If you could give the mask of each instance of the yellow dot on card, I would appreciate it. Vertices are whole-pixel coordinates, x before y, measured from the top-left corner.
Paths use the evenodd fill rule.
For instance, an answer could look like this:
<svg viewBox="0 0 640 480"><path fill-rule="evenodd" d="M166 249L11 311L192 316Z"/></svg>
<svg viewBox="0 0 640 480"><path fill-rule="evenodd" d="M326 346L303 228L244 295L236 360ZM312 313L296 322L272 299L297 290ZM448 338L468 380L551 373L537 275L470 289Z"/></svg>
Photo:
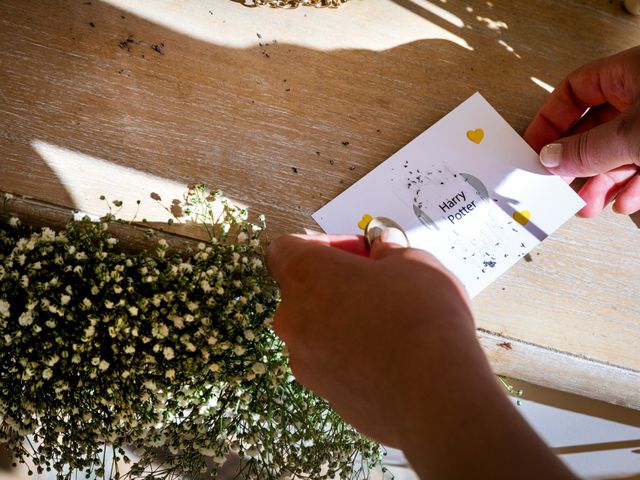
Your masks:
<svg viewBox="0 0 640 480"><path fill-rule="evenodd" d="M474 130L470 130L466 132L466 135L468 139L477 144L481 143L484 137L484 132L482 128L478 128Z"/></svg>
<svg viewBox="0 0 640 480"><path fill-rule="evenodd" d="M368 225L372 220L373 218L372 216L368 214L364 214L361 219L357 224L358 228L364 231L365 231Z"/></svg>
<svg viewBox="0 0 640 480"><path fill-rule="evenodd" d="M522 210L524 211L518 211L514 212L512 216L515 221L522 225L525 225L530 221L531 215L530 211L526 210Z"/></svg>

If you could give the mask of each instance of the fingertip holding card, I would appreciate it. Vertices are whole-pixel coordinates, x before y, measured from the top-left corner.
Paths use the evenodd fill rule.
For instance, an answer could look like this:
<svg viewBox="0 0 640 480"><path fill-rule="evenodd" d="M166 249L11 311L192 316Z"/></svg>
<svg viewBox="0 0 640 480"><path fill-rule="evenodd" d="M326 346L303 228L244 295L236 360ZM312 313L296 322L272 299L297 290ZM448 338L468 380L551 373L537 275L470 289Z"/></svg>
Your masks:
<svg viewBox="0 0 640 480"><path fill-rule="evenodd" d="M312 216L327 233L362 233L371 219L371 212L394 220L406 233L412 246L431 252L459 278L472 297L497 278L584 206L582 199L559 177L550 174L540 165L537 155L480 94L476 93Z"/></svg>

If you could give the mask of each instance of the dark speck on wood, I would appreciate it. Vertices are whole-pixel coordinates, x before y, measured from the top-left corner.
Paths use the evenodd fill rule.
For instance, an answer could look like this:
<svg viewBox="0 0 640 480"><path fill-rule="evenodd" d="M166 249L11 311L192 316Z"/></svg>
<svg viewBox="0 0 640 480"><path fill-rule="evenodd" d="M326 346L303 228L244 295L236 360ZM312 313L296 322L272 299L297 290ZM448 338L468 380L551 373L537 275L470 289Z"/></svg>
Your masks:
<svg viewBox="0 0 640 480"><path fill-rule="evenodd" d="M348 141L342 141L342 143L344 146L348 146L350 142Z"/></svg>
<svg viewBox="0 0 640 480"><path fill-rule="evenodd" d="M298 173L298 171L297 167L291 167L292 172L294 173Z"/></svg>
<svg viewBox="0 0 640 480"><path fill-rule="evenodd" d="M95 28L95 23L93 22L89 22L89 24L90 26Z"/></svg>
<svg viewBox="0 0 640 480"><path fill-rule="evenodd" d="M164 55L164 43L160 42L162 43L151 45L152 50L153 50L162 55Z"/></svg>

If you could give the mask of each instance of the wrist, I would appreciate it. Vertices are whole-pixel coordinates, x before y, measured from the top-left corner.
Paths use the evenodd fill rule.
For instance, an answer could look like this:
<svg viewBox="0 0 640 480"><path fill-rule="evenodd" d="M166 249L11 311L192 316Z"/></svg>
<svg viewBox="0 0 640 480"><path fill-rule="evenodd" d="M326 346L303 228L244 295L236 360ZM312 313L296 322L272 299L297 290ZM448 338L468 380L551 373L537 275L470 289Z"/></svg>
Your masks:
<svg viewBox="0 0 640 480"><path fill-rule="evenodd" d="M488 362L477 339L475 329L461 323L457 326L451 324L434 332L425 332L424 336L414 335L410 341L416 343L403 346L405 352L412 352L412 356L404 357L400 365L394 366L396 374L396 386L391 409L394 414L392 420L397 427L397 444L406 450L409 445L402 445L417 435L433 435L434 431L433 419L438 417L440 413L450 411L455 415L464 410L466 401L471 397L483 397L496 395L505 396L497 384Z"/></svg>
<svg viewBox="0 0 640 480"><path fill-rule="evenodd" d="M403 379L404 388L397 404L397 443L419 476L426 478L478 478L509 479L516 470L520 478L547 478L570 479L575 478L542 441L515 409L493 373L474 332L463 331L441 342L423 354L422 363L414 362Z"/></svg>

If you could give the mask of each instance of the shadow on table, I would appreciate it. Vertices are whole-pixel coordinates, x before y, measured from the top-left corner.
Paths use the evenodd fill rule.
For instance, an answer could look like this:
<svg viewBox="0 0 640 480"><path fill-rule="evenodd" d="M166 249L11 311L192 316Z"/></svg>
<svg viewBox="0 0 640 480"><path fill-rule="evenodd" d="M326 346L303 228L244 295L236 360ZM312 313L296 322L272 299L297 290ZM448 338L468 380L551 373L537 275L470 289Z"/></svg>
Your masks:
<svg viewBox="0 0 640 480"><path fill-rule="evenodd" d="M531 401L560 409L577 413L635 427L640 428L640 411L631 409L565 392L527 383L517 380L513 380L514 385L524 390L524 395L525 401Z"/></svg>
<svg viewBox="0 0 640 480"><path fill-rule="evenodd" d="M199 181L223 190L231 198L267 215L273 233L317 228L308 215L365 174L478 89L517 129L523 130L547 94L531 78L555 71L564 71L584 61L566 48L550 55L532 55L537 49L519 39L534 23L525 18L509 26L476 14L486 2L448 3L439 8L463 22L464 28L453 26L447 17L403 0L393 1L429 22L462 38L473 50L443 39L420 40L385 51L347 50L323 51L272 42L241 50L200 41L98 1L85 2L44 0L37 5L15 1L3 6L2 19L8 27L1 34L0 66L8 74L0 87L5 102L0 143L4 152L0 190L30 195L53 203L74 207L74 192L67 191L58 167L34 151L34 142L45 143L181 183ZM534 25L546 30L548 21L560 21L565 5L555 15ZM120 178L101 178L105 191ZM491 7L496 20L502 15L500 7ZM237 5L245 16L257 11ZM509 27L510 45L501 39ZM576 8L576 22L585 11ZM83 173L91 177L90 164Z"/></svg>
<svg viewBox="0 0 640 480"><path fill-rule="evenodd" d="M229 48L194 39L96 0L92 2L45 0L36 3L16 1L3 3L0 58L2 113L0 120L1 171L0 190L29 195L54 204L77 207L57 171L32 148L36 140L181 183L202 182L225 191L229 197L267 215L274 232L317 228L308 215L352 184L476 91L480 91L513 126L522 131L548 94L531 80L535 76L552 83L574 67L603 53L586 47L599 42L591 30L575 40L559 31L558 39L566 39L563 49L519 41L524 30L534 30L544 39L551 23L565 25L567 5L551 2L543 20L525 17L516 25L509 25L510 43L505 44L499 23L475 14L485 1L449 2L440 7L462 20L466 27L454 31L474 49L470 50L443 39L420 40L385 51L352 50L320 51L293 45L271 43L244 49ZM410 1L394 0L399 5L446 30L453 30L450 22ZM594 13L574 5L576 20ZM105 185L118 185L122 178L104 178ZM495 7L494 16L501 17L501 7ZM540 56L538 46L551 51ZM640 226L638 213L631 218ZM91 177L90 164L84 173Z"/></svg>

